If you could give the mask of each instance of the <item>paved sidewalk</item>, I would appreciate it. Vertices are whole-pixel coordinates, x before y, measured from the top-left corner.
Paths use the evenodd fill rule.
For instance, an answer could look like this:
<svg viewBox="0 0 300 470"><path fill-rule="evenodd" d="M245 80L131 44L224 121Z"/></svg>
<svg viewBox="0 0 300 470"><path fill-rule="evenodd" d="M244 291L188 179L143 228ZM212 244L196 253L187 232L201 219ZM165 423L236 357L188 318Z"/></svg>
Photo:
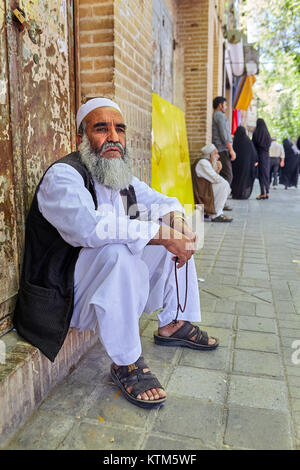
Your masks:
<svg viewBox="0 0 300 470"><path fill-rule="evenodd" d="M185 349L154 346L152 336L157 326L154 315L141 317L141 327L144 357L166 388L168 395L167 403L160 410L146 411L132 405L126 401L111 382L108 373L111 362L99 344L92 348L64 381L58 385L14 437L7 449L94 449L107 450L144 449L148 450L255 449L300 449L300 263L292 262L300 259L300 189L271 189L271 200L257 202L258 186L248 201L231 200L234 220L231 224L205 223L205 247L196 256L198 275L205 282L198 281L201 292L202 326L220 339L220 346L216 351L199 352Z"/></svg>

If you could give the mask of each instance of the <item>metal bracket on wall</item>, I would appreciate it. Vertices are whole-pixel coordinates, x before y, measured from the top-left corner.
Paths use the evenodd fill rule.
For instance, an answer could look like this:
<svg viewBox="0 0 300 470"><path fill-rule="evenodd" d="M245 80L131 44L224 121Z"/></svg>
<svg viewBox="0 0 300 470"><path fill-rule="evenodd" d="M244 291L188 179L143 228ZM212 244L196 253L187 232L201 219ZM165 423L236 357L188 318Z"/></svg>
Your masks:
<svg viewBox="0 0 300 470"><path fill-rule="evenodd" d="M39 41L40 35L43 31L32 21L30 21L30 24L26 19L26 15L24 11L18 7L14 9L13 8L12 14L13 13L12 19L14 24L16 25L20 32L22 32L26 29L27 29L29 37L34 44L37 44Z"/></svg>

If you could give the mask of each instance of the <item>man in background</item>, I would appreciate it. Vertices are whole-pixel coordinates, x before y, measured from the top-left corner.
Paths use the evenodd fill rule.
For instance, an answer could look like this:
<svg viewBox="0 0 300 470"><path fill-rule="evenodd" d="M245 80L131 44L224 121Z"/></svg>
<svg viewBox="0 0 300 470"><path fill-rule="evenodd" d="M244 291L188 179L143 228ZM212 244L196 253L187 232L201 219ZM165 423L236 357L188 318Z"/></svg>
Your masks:
<svg viewBox="0 0 300 470"><path fill-rule="evenodd" d="M222 165L222 169L220 175L227 180L230 185L233 177L231 161L235 161L236 155L232 146L232 139L228 121L226 117L227 103L226 98L219 96L213 100L213 106L214 110L212 122L212 142L217 149L220 157L220 161Z"/></svg>
<svg viewBox="0 0 300 470"><path fill-rule="evenodd" d="M284 167L285 159L285 155L283 145L278 142L276 137L273 137L269 151L270 161L270 185L272 182L272 175L273 177L273 189L277 189L278 187L278 179L279 167Z"/></svg>
<svg viewBox="0 0 300 470"><path fill-rule="evenodd" d="M212 121L212 142L215 146L219 154L222 167L220 174L231 186L232 178L233 180L232 166L231 162L235 160L236 156L232 146L232 138L228 121L226 116L227 104L226 97L218 96L213 99L213 107L214 111ZM225 205L224 210L231 210L231 208Z"/></svg>
<svg viewBox="0 0 300 470"><path fill-rule="evenodd" d="M219 156L216 147L210 143L201 149L201 156L197 163L193 168L193 178L195 199L197 204L204 204L205 213L209 216L212 222L230 222L233 220L223 215L223 212L226 201L230 193L230 184L219 174L221 167L218 160Z"/></svg>

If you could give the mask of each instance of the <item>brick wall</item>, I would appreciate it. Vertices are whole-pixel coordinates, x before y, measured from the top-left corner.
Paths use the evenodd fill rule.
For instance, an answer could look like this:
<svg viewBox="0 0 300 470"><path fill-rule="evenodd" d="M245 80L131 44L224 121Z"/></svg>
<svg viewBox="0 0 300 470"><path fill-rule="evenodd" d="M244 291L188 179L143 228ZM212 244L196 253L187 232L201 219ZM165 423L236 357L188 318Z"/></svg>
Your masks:
<svg viewBox="0 0 300 470"><path fill-rule="evenodd" d="M120 106L128 128L127 137L127 144L133 158L135 174L147 182L151 182L151 131L152 123L151 119L152 103L152 3L148 0L87 0L79 0L79 63L80 73L81 103L94 96L105 96L115 100Z"/></svg>
<svg viewBox="0 0 300 470"><path fill-rule="evenodd" d="M79 18L78 24L79 30L79 51L80 61L79 65L80 73L81 101L83 102L88 98L99 96L106 96L110 98L114 98L113 74L114 76L114 20L113 15L114 9L113 0L78 0L79 4L78 12Z"/></svg>
<svg viewBox="0 0 300 470"><path fill-rule="evenodd" d="M216 41L214 41L214 24L218 11L215 7L215 3L210 0L180 0L178 7L178 35L179 43L184 50L184 88L186 120L190 155L191 163L199 157L200 150L211 138L212 103L213 95L220 82L220 77L222 73L222 67L218 67L218 77L217 86L213 79L214 71L221 60L221 55L219 51L220 41L216 47ZM220 37L220 23L216 22L217 26L216 37ZM218 59L214 60L216 56L216 50L218 50Z"/></svg>
<svg viewBox="0 0 300 470"><path fill-rule="evenodd" d="M151 147L152 109L152 2L148 0L115 0L114 19L115 50L114 55L115 68L114 73L115 97L121 108L128 126L127 141L134 160L135 172L139 177L147 182L151 182L151 160L152 156Z"/></svg>
<svg viewBox="0 0 300 470"><path fill-rule="evenodd" d="M213 97L219 96L223 94L222 86L223 84L223 42L222 33L217 15L215 15L214 22L214 47L213 56L214 60L213 65Z"/></svg>

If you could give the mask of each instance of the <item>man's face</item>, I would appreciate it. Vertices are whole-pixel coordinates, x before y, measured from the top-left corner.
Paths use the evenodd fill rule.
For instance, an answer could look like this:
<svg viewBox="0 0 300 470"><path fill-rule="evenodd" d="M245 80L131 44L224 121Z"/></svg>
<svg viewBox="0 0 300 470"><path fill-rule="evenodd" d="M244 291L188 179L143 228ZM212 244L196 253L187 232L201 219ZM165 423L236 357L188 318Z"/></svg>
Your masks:
<svg viewBox="0 0 300 470"><path fill-rule="evenodd" d="M210 155L210 162L213 163L213 162L218 160L219 159L219 155L217 149L214 149L212 153Z"/></svg>
<svg viewBox="0 0 300 470"><path fill-rule="evenodd" d="M227 101L223 101L225 102L219 104L219 110L225 114L227 109Z"/></svg>
<svg viewBox="0 0 300 470"><path fill-rule="evenodd" d="M126 127L121 114L116 109L108 107L101 107L90 112L85 118L86 128L86 132L92 149L102 158L106 158L110 159L115 158L122 158L124 154L124 150L126 145Z"/></svg>

